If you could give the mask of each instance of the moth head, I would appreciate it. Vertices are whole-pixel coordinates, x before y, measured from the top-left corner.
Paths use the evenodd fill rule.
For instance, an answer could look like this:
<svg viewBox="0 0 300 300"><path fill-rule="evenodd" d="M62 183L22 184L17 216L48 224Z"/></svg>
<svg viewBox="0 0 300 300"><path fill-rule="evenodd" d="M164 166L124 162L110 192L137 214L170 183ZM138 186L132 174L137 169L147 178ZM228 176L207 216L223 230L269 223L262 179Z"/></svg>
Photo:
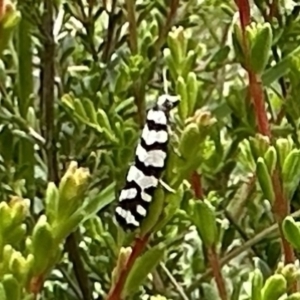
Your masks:
<svg viewBox="0 0 300 300"><path fill-rule="evenodd" d="M173 96L166 94L159 96L157 103L158 108L162 110L167 112L174 108L175 107L179 104L180 100L178 96Z"/></svg>

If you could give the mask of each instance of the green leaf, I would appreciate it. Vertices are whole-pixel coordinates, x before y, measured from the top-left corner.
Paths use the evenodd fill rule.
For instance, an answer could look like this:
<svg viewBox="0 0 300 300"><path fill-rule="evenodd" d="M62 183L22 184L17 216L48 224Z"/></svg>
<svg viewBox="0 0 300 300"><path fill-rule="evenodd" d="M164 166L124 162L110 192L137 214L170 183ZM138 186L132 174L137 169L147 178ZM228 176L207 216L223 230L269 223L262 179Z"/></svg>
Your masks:
<svg viewBox="0 0 300 300"><path fill-rule="evenodd" d="M183 78L181 76L177 78L176 91L176 93L180 96L181 100L179 105L178 108L179 114L182 120L185 120L187 117L189 113L189 101L188 97L187 88L186 84Z"/></svg>
<svg viewBox="0 0 300 300"><path fill-rule="evenodd" d="M0 300L7 300L7 298L6 294L5 289L2 283L0 281Z"/></svg>
<svg viewBox="0 0 300 300"><path fill-rule="evenodd" d="M295 292L297 293L294 293L290 295L285 299L287 300L300 300L300 292Z"/></svg>
<svg viewBox="0 0 300 300"><path fill-rule="evenodd" d="M161 187L156 190L154 194L154 198L149 208L147 217L143 220L141 228L141 236L143 236L147 233L151 231L161 217L164 205L165 194L162 188Z"/></svg>
<svg viewBox="0 0 300 300"><path fill-rule="evenodd" d="M20 113L23 118L27 116L28 107L32 105L30 96L33 92L33 81L32 54L32 49L31 51L32 44L31 42L32 38L30 33L31 31L31 23L26 18L22 18L19 26L18 27L18 62L18 101L19 109ZM31 153L34 153L33 149Z"/></svg>
<svg viewBox="0 0 300 300"><path fill-rule="evenodd" d="M85 98L83 98L82 101L83 106L85 111L87 115L87 116L91 122L92 123L97 124L97 114L95 108L93 104L89 99Z"/></svg>
<svg viewBox="0 0 300 300"><path fill-rule="evenodd" d="M122 294L124 298L125 297L133 294L138 288L145 280L147 276L159 263L162 259L164 254L164 246L158 245L149 250L135 261L135 262L127 277Z"/></svg>
<svg viewBox="0 0 300 300"><path fill-rule="evenodd" d="M253 273L252 281L252 285L251 300L261 300L262 298L261 289L262 291L263 283L263 277L261 272L259 269L255 269Z"/></svg>
<svg viewBox="0 0 300 300"><path fill-rule="evenodd" d="M190 205L189 212L191 218L197 229L202 240L206 247L210 247L217 242L218 232L215 215L210 205L207 201L203 201L198 199L199 200L193 200Z"/></svg>
<svg viewBox="0 0 300 300"><path fill-rule="evenodd" d="M190 123L192 124L189 124L185 127L181 136L179 147L179 150L182 155L185 159L192 158L194 158L196 150L195 147L191 147L191 145L200 143L200 134L198 125L194 123Z"/></svg>
<svg viewBox="0 0 300 300"><path fill-rule="evenodd" d="M59 194L58 189L54 183L53 182L49 182L48 185L46 192L45 202L46 206L46 214L50 224L54 221L56 216L57 216L57 211L59 199Z"/></svg>
<svg viewBox="0 0 300 300"><path fill-rule="evenodd" d="M300 250L300 230L299 226L292 217L289 216L285 218L283 222L282 227L284 234L287 240L295 249Z"/></svg>
<svg viewBox="0 0 300 300"><path fill-rule="evenodd" d="M11 225L13 221L11 213L11 210L6 202L1 202L0 205L0 231L4 232L3 231L8 229Z"/></svg>
<svg viewBox="0 0 300 300"><path fill-rule="evenodd" d="M13 32L20 21L21 19L21 15L19 11L14 10L10 10L9 13L5 13L4 18L1 20L0 25L0 37L1 35L0 42L0 56L1 56L3 52L8 46L11 39L13 35Z"/></svg>
<svg viewBox="0 0 300 300"><path fill-rule="evenodd" d="M195 106L197 102L199 85L197 79L196 75L194 72L190 72L188 75L187 80L187 87L186 85L188 96L188 103L189 108L188 110L190 116L193 113Z"/></svg>
<svg viewBox="0 0 300 300"><path fill-rule="evenodd" d="M282 175L283 187L285 194L286 195L288 199L290 199L295 191L299 183L300 179L300 150L298 149L293 149L288 155L285 159L282 168Z"/></svg>
<svg viewBox="0 0 300 300"><path fill-rule="evenodd" d="M276 150L274 146L270 146L269 148L264 155L264 160L268 168L268 170L270 174L274 174L273 173L277 164L277 154Z"/></svg>
<svg viewBox="0 0 300 300"><path fill-rule="evenodd" d="M84 212L84 221L85 221L90 218L105 207L115 200L115 186L116 186L115 182L113 182L104 189L95 197L91 199L89 199L84 203L86 203L83 208Z"/></svg>
<svg viewBox="0 0 300 300"><path fill-rule="evenodd" d="M250 64L251 70L255 72L257 74L261 74L264 70L266 66L269 59L270 52L272 44L272 32L271 25L268 23L264 23L263 25L257 24L256 27L256 32L251 44L250 57Z"/></svg>
<svg viewBox="0 0 300 300"><path fill-rule="evenodd" d="M186 79L188 75L188 73L192 71L197 58L197 55L194 50L190 50L189 52L188 50L187 56L184 61L181 65L182 65L182 70L180 74L182 77Z"/></svg>
<svg viewBox="0 0 300 300"><path fill-rule="evenodd" d="M266 280L265 284L262 290L262 300L278 300L281 296L287 292L287 283L283 275L279 274L275 274L270 277Z"/></svg>
<svg viewBox="0 0 300 300"><path fill-rule="evenodd" d="M156 232L162 229L170 220L174 215L178 209L183 198L184 192L183 186L180 186L176 191L176 193L171 193L165 194L165 199L164 203L166 204L162 216L161 214L157 223L156 223L154 229L153 227L153 232Z"/></svg>
<svg viewBox="0 0 300 300"><path fill-rule="evenodd" d="M286 56L279 62L274 66L265 71L262 76L262 82L264 86L269 86L274 82L285 75L290 71L291 62L291 58L299 56L300 52L300 46Z"/></svg>
<svg viewBox="0 0 300 300"><path fill-rule="evenodd" d="M7 299L12 300L21 300L21 287L20 285L14 276L10 274L5 274L7 275L4 275L2 282L5 289L6 295L7 295ZM0 298L1 300L1 296Z"/></svg>
<svg viewBox="0 0 300 300"><path fill-rule="evenodd" d="M54 237L50 226L47 222L47 219L45 215L42 215L35 226L33 231L32 238L32 253L34 256L34 261L33 270L35 275L39 275L46 271L49 265L49 261L53 254L54 241Z"/></svg>
<svg viewBox="0 0 300 300"><path fill-rule="evenodd" d="M230 51L230 48L227 44L226 46L219 49L214 53L207 65L206 70L208 71L212 71L214 70L222 64L226 60L228 56Z"/></svg>
<svg viewBox="0 0 300 300"><path fill-rule="evenodd" d="M270 201L270 203L274 203L275 199L275 194L273 188L271 177L269 173L268 169L263 158L261 157L259 157L257 161L256 176L257 174L258 181L262 190L263 193L266 198L266 199Z"/></svg>
<svg viewBox="0 0 300 300"><path fill-rule="evenodd" d="M83 221L84 217L84 210L83 212L81 208L79 210L74 213L65 220L60 220L54 225L53 226L53 235L55 238L55 240L60 242L66 238L68 236L74 231L76 230L79 224Z"/></svg>

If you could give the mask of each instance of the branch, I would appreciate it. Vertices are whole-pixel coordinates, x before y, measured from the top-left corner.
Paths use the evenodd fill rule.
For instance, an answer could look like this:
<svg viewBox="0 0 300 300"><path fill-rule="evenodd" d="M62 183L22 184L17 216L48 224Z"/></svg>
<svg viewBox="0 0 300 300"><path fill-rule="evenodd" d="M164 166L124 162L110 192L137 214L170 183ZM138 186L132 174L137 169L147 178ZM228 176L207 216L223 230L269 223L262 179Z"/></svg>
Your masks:
<svg viewBox="0 0 300 300"><path fill-rule="evenodd" d="M42 30L44 34L43 39L43 48L41 56L42 60L41 65L41 109L44 121L43 132L46 142L46 149L48 173L48 179L58 184L59 180L57 158L57 153L55 136L54 113L54 88L55 84L54 80L55 74L55 43L53 33L53 28L54 24L53 19L53 1L49 0L44 0L44 12L42 18Z"/></svg>
<svg viewBox="0 0 300 300"><path fill-rule="evenodd" d="M210 263L212 270L217 286L220 298L223 300L227 300L227 293L225 285L225 282L221 272L221 266L218 255L216 251L216 249L215 245L208 249L208 259Z"/></svg>
<svg viewBox="0 0 300 300"><path fill-rule="evenodd" d="M191 184L193 188L195 196L198 199L203 199L204 195L201 182L201 175L199 175L195 170L192 174L191 179Z"/></svg>
<svg viewBox="0 0 300 300"><path fill-rule="evenodd" d="M70 263L71 262L72 262L75 275L77 281L81 291L82 299L83 300L90 300L92 295L91 294L90 284L88 276L83 264L81 257L76 235L77 234L73 233L67 238L65 245L65 248L69 256Z"/></svg>
<svg viewBox="0 0 300 300"><path fill-rule="evenodd" d="M126 0L127 20L129 24L129 42L128 40L130 50L132 55L134 56L138 54L138 48L137 25L136 18L135 9L136 11L135 4L135 0ZM144 84L140 78L133 83L134 102L137 108L137 122L141 129L143 127L145 118L145 88Z"/></svg>
<svg viewBox="0 0 300 300"><path fill-rule="evenodd" d="M155 52L158 53L163 45L165 41L169 31L171 28L173 24L179 5L179 0L171 0L171 1L168 14L166 20L165 24L161 31L160 32L155 46L156 50Z"/></svg>
<svg viewBox="0 0 300 300"><path fill-rule="evenodd" d="M137 54L138 50L138 49L137 28L135 10L135 0L125 0L127 12L127 18L129 25L129 47L133 55Z"/></svg>
<svg viewBox="0 0 300 300"><path fill-rule="evenodd" d="M54 89L55 83L54 79L55 75L55 43L53 33L53 28L54 24L53 19L53 2L50 0L43 0L44 8L40 29L42 35L42 39L43 47L41 51L41 68L40 79L41 83L40 92L40 109L42 113L42 123L41 128L42 134L45 139L45 147L47 159L48 176L48 180L57 183L59 182L56 145L55 136L54 113ZM45 274L38 274L30 279L29 286L29 291L34 294L35 300L42 289L44 284Z"/></svg>
<svg viewBox="0 0 300 300"><path fill-rule="evenodd" d="M278 12L278 0L270 0L269 5L269 14L268 18L271 23L272 19L272 18L276 16Z"/></svg>
<svg viewBox="0 0 300 300"><path fill-rule="evenodd" d="M187 296L182 288L174 277L171 273L167 268L164 263L160 262L160 266L170 280L173 285L178 292L178 293L182 298L184 300L189 300L188 296Z"/></svg>
<svg viewBox="0 0 300 300"><path fill-rule="evenodd" d="M98 61L98 54L95 46L94 39L94 19L92 14L93 6L93 1L89 1L88 4L88 14L86 14L84 4L81 0L77 0L77 3L80 9L82 17L82 25L85 27L88 44L90 49L89 49L92 55L93 61L96 62Z"/></svg>
<svg viewBox="0 0 300 300"><path fill-rule="evenodd" d="M248 42L246 36L246 28L250 23L250 6L248 0L235 0L238 6L240 18L241 27L243 36L243 48L245 56L245 68L248 74L249 84L249 89L250 93L253 103L256 114L256 123L258 127L258 131L262 134L271 137L271 133L268 120L267 115L265 108L264 94L262 84L260 79L258 75L253 72L252 71L249 65L249 47Z"/></svg>
<svg viewBox="0 0 300 300"><path fill-rule="evenodd" d="M243 245L232 250L222 258L220 260L220 264L219 266L221 267L227 264L232 260L255 245L259 243L259 242L267 237L270 237L270 235L275 233L277 238L278 236L278 231L279 233L278 224L273 224L273 225L267 228L261 232L259 233L251 239L242 244ZM191 285L187 290L187 293L190 294L194 290L200 286L201 282L202 282L208 278L213 275L213 271L211 267L196 280ZM300 217L300 210L296 211L290 215L295 218Z"/></svg>
<svg viewBox="0 0 300 300"><path fill-rule="evenodd" d="M111 8L109 12L107 8L106 11L109 15L107 32L105 40L104 48L102 54L102 60L104 63L108 63L109 60L111 55L111 49L114 38L114 36L115 28L117 24L116 20L115 11L117 3L117 0L112 0L111 3ZM106 7L106 5L104 2L104 7ZM102 79L101 82L103 81L103 78L100 79Z"/></svg>
<svg viewBox="0 0 300 300"><path fill-rule="evenodd" d="M221 267L218 254L217 255L216 249L216 245L213 245L209 247L206 247L208 256L209 263L212 269L213 275L215 279L217 286L219 295L222 300L227 300L227 293L224 279L221 272ZM194 171L192 175L191 182L192 187L194 191L195 197L198 199L203 199L203 193L201 183L201 178L199 174L195 171Z"/></svg>
<svg viewBox="0 0 300 300"><path fill-rule="evenodd" d="M267 113L265 107L264 93L261 81L260 76L252 71L249 65L249 46L246 37L246 26L250 24L250 6L248 0L236 0L238 7L240 16L240 20L243 36L243 45L245 57L245 68L248 74L249 80L249 88L255 111L256 115L256 121L259 133L268 136L271 140L272 138L269 121L268 122ZM284 197L279 167L277 165L277 168L272 175L272 179L275 196L275 202L273 206L273 213L280 229L284 219L289 214L289 204L285 196ZM295 259L293 250L286 240L281 230L280 230L283 250L285 259L285 263L294 262Z"/></svg>

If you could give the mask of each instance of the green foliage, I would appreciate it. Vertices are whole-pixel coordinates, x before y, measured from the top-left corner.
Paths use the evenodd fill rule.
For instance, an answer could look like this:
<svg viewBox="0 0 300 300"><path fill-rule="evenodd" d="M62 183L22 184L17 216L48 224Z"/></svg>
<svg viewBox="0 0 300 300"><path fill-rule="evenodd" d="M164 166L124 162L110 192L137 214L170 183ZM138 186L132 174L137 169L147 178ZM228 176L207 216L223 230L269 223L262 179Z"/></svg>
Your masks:
<svg viewBox="0 0 300 300"><path fill-rule="evenodd" d="M247 300L299 300L299 269L296 258L300 249L299 205L300 155L299 127L300 121L299 89L300 85L299 6L298 1L249 1L252 8L247 16L247 5L237 7L243 1L199 0L124 1L66 0L55 1L7 0L0 4L0 285L0 300L66 299L71 300L127 299L156 300L196 299ZM180 105L171 114L171 137L166 168L146 219L135 233L123 232L114 219L114 209L143 126L146 112L161 94L167 92L180 98Z"/></svg>

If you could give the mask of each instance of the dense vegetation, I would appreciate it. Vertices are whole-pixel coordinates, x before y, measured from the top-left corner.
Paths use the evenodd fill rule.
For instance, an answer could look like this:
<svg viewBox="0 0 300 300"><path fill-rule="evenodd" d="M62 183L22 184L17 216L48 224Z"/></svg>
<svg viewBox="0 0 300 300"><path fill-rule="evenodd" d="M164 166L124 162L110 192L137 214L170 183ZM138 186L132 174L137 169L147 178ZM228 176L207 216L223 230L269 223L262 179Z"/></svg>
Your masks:
<svg viewBox="0 0 300 300"><path fill-rule="evenodd" d="M299 136L300 114L300 4L295 0L140 0L55 0L0 0L0 7L0 241L0 300L60 299L77 300L159 299L254 300L300 299L300 274L297 253L300 249L300 226L296 219L300 217L300 140ZM148 216L140 229L133 233L124 233L114 219L114 208L143 125L146 111L162 93L181 96L181 103L172 116L172 135L167 166L162 179L167 185L158 188Z"/></svg>

